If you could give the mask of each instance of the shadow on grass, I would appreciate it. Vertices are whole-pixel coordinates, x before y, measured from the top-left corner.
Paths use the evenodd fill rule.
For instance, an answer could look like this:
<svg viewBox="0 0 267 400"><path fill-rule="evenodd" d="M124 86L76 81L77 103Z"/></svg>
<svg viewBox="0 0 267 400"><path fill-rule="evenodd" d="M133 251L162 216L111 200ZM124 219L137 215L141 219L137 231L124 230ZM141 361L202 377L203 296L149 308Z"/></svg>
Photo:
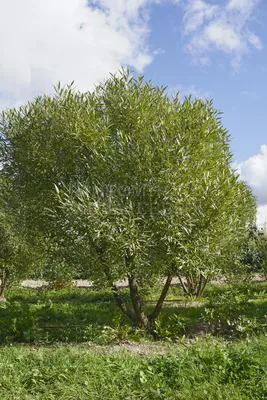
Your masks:
<svg viewBox="0 0 267 400"><path fill-rule="evenodd" d="M86 341L100 342L112 341L116 334L123 338L123 330L127 331L131 330L131 324L125 315L121 315L110 290L82 289L75 288L58 290L40 289L26 289L21 288L9 290L8 301L7 308L0 308L0 343L17 342L35 342L48 343L63 342L74 343ZM165 303L160 317L163 324L169 325L170 317L177 316L185 321L185 334L189 336L197 334L203 327L202 315L206 305L205 300L191 302L183 296L180 287L172 287ZM254 297L246 308L246 317L251 318L264 319L267 312L267 300L264 293L266 286L257 284L253 289ZM148 314L153 310L155 300L159 294L157 288L148 294L148 300L145 304L145 309ZM215 285L207 287L207 294L215 295L224 291L226 287ZM126 299L130 297L128 289L123 289L122 294Z"/></svg>
<svg viewBox="0 0 267 400"><path fill-rule="evenodd" d="M55 303L62 303L60 302L69 303L81 304L96 303L105 303L114 302L114 297L110 290L98 290L90 288L75 288L56 290L45 288L33 289L29 289L17 288L15 289L11 289L8 298L9 302L15 301L24 302L34 304L38 301L44 301L50 299Z"/></svg>

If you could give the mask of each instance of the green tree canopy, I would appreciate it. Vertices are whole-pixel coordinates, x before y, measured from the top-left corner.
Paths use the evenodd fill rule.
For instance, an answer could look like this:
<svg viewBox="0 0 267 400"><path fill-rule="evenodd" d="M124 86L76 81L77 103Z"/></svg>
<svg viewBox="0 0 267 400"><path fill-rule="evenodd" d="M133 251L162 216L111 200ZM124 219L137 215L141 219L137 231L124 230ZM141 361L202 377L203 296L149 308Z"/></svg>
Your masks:
<svg viewBox="0 0 267 400"><path fill-rule="evenodd" d="M227 260L243 238L246 224L255 220L255 202L248 187L238 179L230 166L232 158L229 148L229 135L222 125L218 111L214 109L211 101L192 100L190 97L181 102L178 95L172 98L165 94L164 88L158 87L140 77L135 79L128 71L124 71L94 88L93 92L81 93L70 87L57 87L54 97L43 96L23 107L3 113L1 121L2 174L11 182L13 193L13 213L20 216L22 223L32 232L46 232L81 268L87 269L90 278L112 286L115 297L121 310L139 326L151 327L159 313L173 276L178 273L185 274L191 273L201 277L210 275L223 260ZM151 315L145 315L140 288L151 284L153 280L163 276L167 277L160 297ZM132 304L126 304L115 284L117 279L128 279Z"/></svg>

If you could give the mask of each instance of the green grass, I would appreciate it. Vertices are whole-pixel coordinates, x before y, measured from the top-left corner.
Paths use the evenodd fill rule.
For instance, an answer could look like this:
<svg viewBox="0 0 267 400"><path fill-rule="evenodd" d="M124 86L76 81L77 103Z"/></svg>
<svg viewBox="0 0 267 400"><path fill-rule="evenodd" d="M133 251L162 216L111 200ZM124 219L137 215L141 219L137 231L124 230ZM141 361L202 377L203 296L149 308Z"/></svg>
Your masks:
<svg viewBox="0 0 267 400"><path fill-rule="evenodd" d="M197 342L187 342L185 346L171 345L159 346L160 351L164 350L164 354L157 354L157 345L153 346L151 353L140 355L110 346L99 348L87 345L40 347L0 347L0 391L2 400L72 399L87 400L131 400L138 399L169 400L184 399L201 400L208 399L215 400L220 399L243 400L248 399L255 400L267 398L267 341L266 336L241 343L229 344L208 339Z"/></svg>
<svg viewBox="0 0 267 400"><path fill-rule="evenodd" d="M84 289L72 289L56 291L44 289L43 290L17 289L13 289L9 291L7 308L0 309L0 327L6 319L6 330L0 330L0 342L4 340L16 342L39 342L43 343L62 342L78 342L90 340L104 327L114 325L113 321L119 313L113 298L112 294L106 291L100 291ZM95 328L95 333L90 331L90 327ZM12 326L12 320L15 321L15 326Z"/></svg>
<svg viewBox="0 0 267 400"><path fill-rule="evenodd" d="M72 343L78 343L90 341L100 344L110 343L123 339L138 340L142 339L142 334L137 337L132 330L129 320L119 310L110 290L82 289L73 288L55 291L47 289L36 290L32 289L15 288L8 291L8 303L7 308L0 308L0 343L20 342L50 344L59 342ZM201 324L202 318L208 299L212 298L216 299L228 289L228 285L209 285L203 298L191 303L189 299L184 297L180 287L171 287L160 318L160 323L163 328L161 332L170 325L169 319L176 315L183 321L186 327L179 332L188 336L198 335L198 328ZM242 312L246 318L255 318L262 321L267 313L267 284L239 285L239 290L245 292L249 291L251 299ZM153 307L153 303L160 293L157 288L147 294L146 311L149 312ZM123 292L125 298L130 297L126 288Z"/></svg>
<svg viewBox="0 0 267 400"><path fill-rule="evenodd" d="M152 338L142 332L134 332L126 317L121 315L109 290L83 289L74 288L56 291L45 289L39 290L15 288L8 291L8 305L0 307L0 386L1 400L76 399L83 400L143 400L184 400L189 398L193 400L220 400L267 399L267 337L263 334L259 335L252 331L244 335L242 340L226 335L226 339L200 335L197 328L209 299L216 299L226 294L230 287L226 285L209 285L203 298L192 303L184 297L179 287L172 286L160 318L160 331L167 340L174 339L174 342L163 341L153 342ZM249 294L250 301L246 304L240 303L236 310L246 318L262 320L267 313L267 284L254 283L249 285L239 284L239 293ZM147 296L146 309L150 310L159 293L159 288L154 288ZM185 329L177 330L172 325L175 321L174 316L185 323ZM126 299L130 296L126 288L122 293ZM227 303L221 310L229 312ZM169 335L174 328L175 336Z"/></svg>

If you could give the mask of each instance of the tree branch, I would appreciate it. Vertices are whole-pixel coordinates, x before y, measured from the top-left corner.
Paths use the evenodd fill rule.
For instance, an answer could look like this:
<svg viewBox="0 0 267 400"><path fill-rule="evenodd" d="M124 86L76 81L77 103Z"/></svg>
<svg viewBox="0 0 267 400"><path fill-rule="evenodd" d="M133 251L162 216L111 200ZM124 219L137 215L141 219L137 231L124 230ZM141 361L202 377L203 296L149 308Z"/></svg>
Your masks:
<svg viewBox="0 0 267 400"><path fill-rule="evenodd" d="M189 294L188 288L186 286L182 280L182 279L179 273L177 271L177 276L181 285L183 289L186 294Z"/></svg>
<svg viewBox="0 0 267 400"><path fill-rule="evenodd" d="M119 290L115 283L113 281L110 275L109 271L107 267L105 267L104 270L104 272L108 281L110 285L115 299L120 309L131 321L135 323L136 321L136 316L135 314L128 306L121 295L120 296Z"/></svg>
<svg viewBox="0 0 267 400"><path fill-rule="evenodd" d="M202 288L200 292L200 297L202 295L206 287L208 282L209 282L210 278L208 275L207 278L205 280L203 286L202 284Z"/></svg>
<svg viewBox="0 0 267 400"><path fill-rule="evenodd" d="M135 323L136 321L136 316L134 312L128 307L123 298L120 294L118 289L116 285L114 284L113 283L112 290L113 294L116 301L119 307L123 313L127 315L130 320Z"/></svg>
<svg viewBox="0 0 267 400"><path fill-rule="evenodd" d="M152 313L149 317L152 320L156 320L161 310L165 299L169 289L173 277L172 275L168 275L164 286L162 290L161 294L154 309Z"/></svg>

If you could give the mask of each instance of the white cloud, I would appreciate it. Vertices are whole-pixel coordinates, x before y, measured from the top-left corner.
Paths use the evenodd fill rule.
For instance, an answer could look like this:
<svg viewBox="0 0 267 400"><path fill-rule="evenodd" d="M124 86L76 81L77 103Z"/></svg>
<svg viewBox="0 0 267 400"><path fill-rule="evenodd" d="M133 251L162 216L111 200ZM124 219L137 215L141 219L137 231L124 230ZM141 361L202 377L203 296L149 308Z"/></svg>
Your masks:
<svg viewBox="0 0 267 400"><path fill-rule="evenodd" d="M257 197L259 205L267 204L267 145L262 145L260 153L239 164L237 168L239 172L241 179L247 181L250 186L253 190Z"/></svg>
<svg viewBox="0 0 267 400"><path fill-rule="evenodd" d="M201 63L206 64L210 61L209 56L212 52L221 52L231 57L232 65L238 67L243 55L253 49L259 50L263 47L260 39L255 33L250 30L248 25L257 6L260 0L229 0L224 4L213 4L204 0L188 0L184 2L185 11L184 20L184 34L188 39L187 49L194 59Z"/></svg>
<svg viewBox="0 0 267 400"><path fill-rule="evenodd" d="M260 153L237 165L237 169L240 175L240 179L241 179L247 182L253 191L253 192L257 198L258 204L258 222L261 226L263 223L267 223L267 145L262 145Z"/></svg>
<svg viewBox="0 0 267 400"><path fill-rule="evenodd" d="M66 83L75 80L77 86L84 91L91 88L93 84L104 78L111 72L115 72L122 64L141 70L152 61L152 56L146 46L146 40L149 33L147 24L148 20L147 6L153 0L88 0L25 0L0 0L0 106L15 104L26 101L36 95L45 92L51 92L52 85L60 81Z"/></svg>
<svg viewBox="0 0 267 400"><path fill-rule="evenodd" d="M267 228L267 203L266 205L260 206L258 207L257 220L257 225L261 228Z"/></svg>

